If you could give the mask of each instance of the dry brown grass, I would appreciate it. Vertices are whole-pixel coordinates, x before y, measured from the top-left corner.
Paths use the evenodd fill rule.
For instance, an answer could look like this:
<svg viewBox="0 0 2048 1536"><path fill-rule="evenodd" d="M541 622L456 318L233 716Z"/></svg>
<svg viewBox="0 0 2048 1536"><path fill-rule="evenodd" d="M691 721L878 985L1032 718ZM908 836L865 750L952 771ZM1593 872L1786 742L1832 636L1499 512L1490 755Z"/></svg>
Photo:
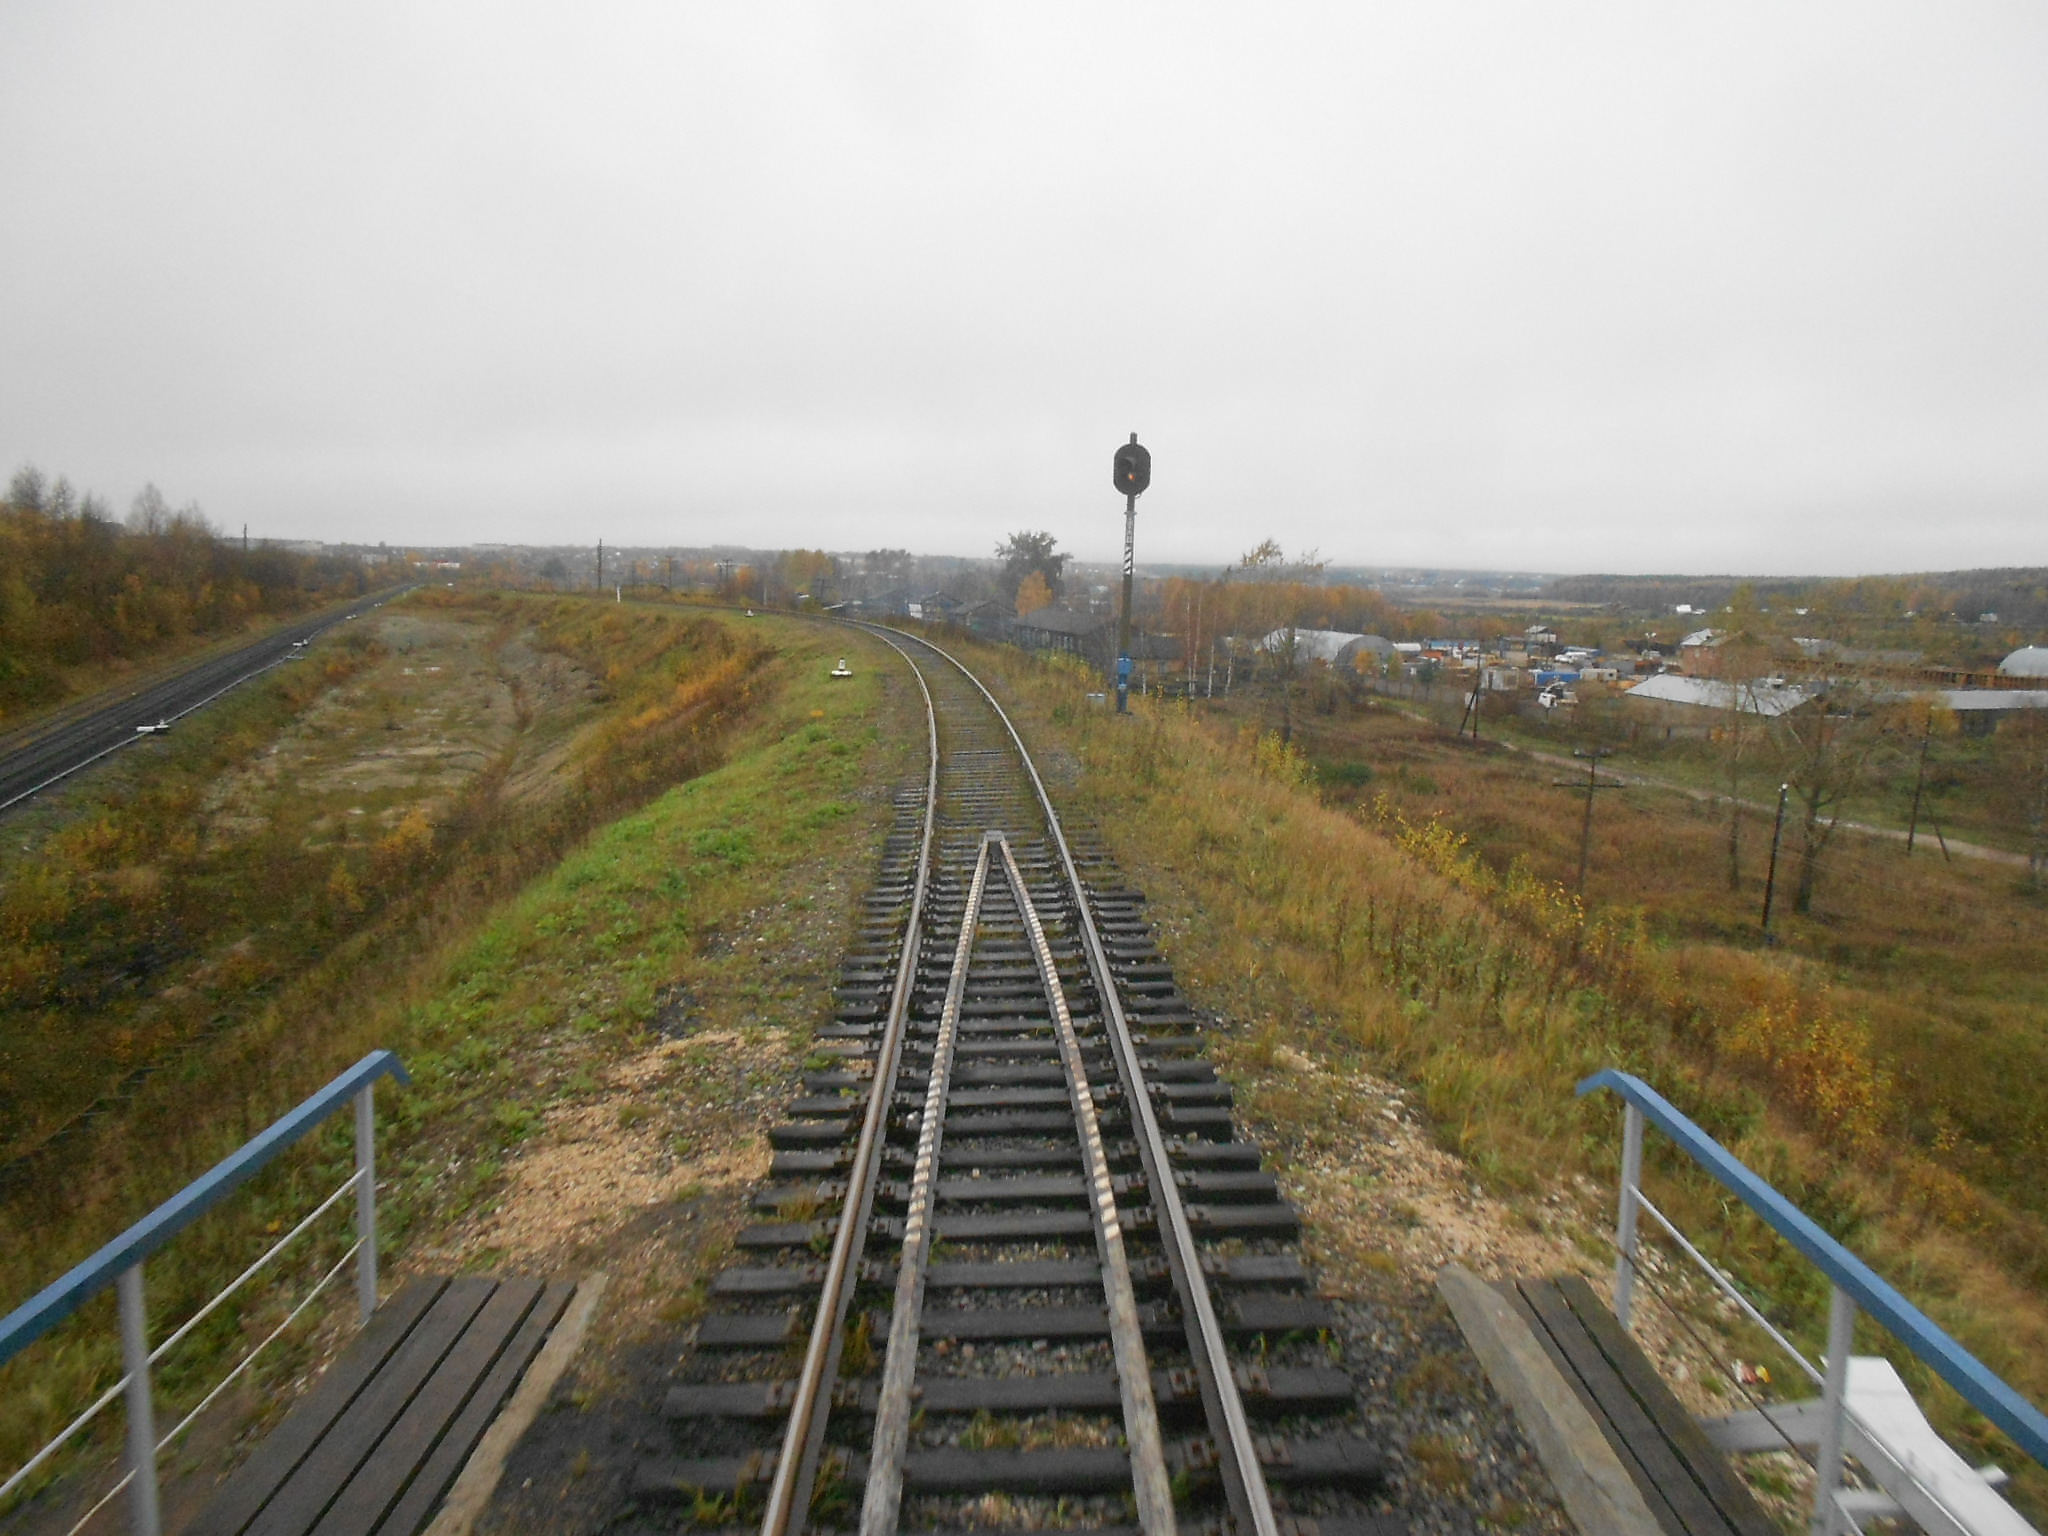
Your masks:
<svg viewBox="0 0 2048 1536"><path fill-rule="evenodd" d="M180 1058L67 1157L4 1190L0 1227L40 1233L38 1244L0 1244L0 1289L18 1302L372 1046L397 1048L414 1074L412 1088L380 1094L386 1244L402 1244L416 1230L435 1246L506 1193L508 1155L548 1129L555 1100L599 1094L608 1058L638 1044L678 981L742 1031L830 985L824 956L763 972L755 942L792 957L819 927L801 864L827 827L856 827L863 866L866 834L887 817L886 797L852 800L878 737L863 710L877 684L829 692L808 630L778 629L776 643L733 625L729 644L676 649L674 638L720 622L670 611L611 632L590 604L539 599L516 613L540 638L598 662L613 643L638 662L611 677L612 705L584 712L559 759L560 793L484 814L467 792L434 828L430 861L409 866L409 889L380 892L370 928L312 953L309 964L257 999L237 1026ZM261 1248L260 1235L341 1180L351 1154L347 1124L334 1121L150 1264L150 1305L158 1321L182 1318ZM12 1467L56 1420L88 1399L116 1362L101 1303L0 1371L0 1461ZM765 1068L738 1076L699 1073L702 1104L667 1130L644 1182L663 1185L706 1150L692 1138L752 1125L784 1075ZM276 1310L269 1296L224 1309L189 1361L164 1376L165 1403L190 1402L204 1370ZM747 774L698 778L607 829L591 830L745 746L757 756ZM462 1248L463 1262L487 1262L504 1231L485 1222ZM688 686L741 653L759 660L716 691ZM620 713L641 722L634 732L588 728ZM835 906L851 899L842 874L822 898ZM382 838L412 839L402 815Z"/></svg>
<svg viewBox="0 0 2048 1536"><path fill-rule="evenodd" d="M977 651L1046 741L1070 750L1084 767L1071 803L1096 819L1153 901L1189 990L1238 1019L1418 1087L1439 1138L1495 1187L1540 1190L1580 1172L1611 1180L1619 1117L1610 1101L1574 1099L1575 1080L1606 1065L1641 1073L1831 1230L1862 1252L1986 1362L2037 1400L2048 1395L2048 1314L2038 1290L2048 1265L2039 1222L1915 1141L1872 1009L1843 1003L1850 981L1813 948L1841 918L1822 916L1778 953L1714 940L1711 897L1681 853L1648 860L1641 901L1613 901L1596 881L1590 915L1556 884L1558 863L1576 859L1576 805L1518 764L1380 734L1364 804L1325 802L1308 762L1261 735L1172 707L1144 707L1120 721L1083 702L1086 678L1005 651ZM1824 1309L1824 1289L1757 1224L1665 1160L1654 1176L1681 1217L1767 1290L1785 1319L1811 1337ZM1943 1426L2008 1466L2025 1460L1939 1391L1931 1394ZM1648 812L1620 814L1603 804L1613 842L1596 849L1596 868L1627 869L1625 839L1650 839ZM1954 907L1931 917L1967 928L1973 874L1919 869L1901 879L1928 881ZM1404 779L1403 797L1372 807L1372 787ZM2040 1499L2043 1480L2029 1467L2022 1497Z"/></svg>

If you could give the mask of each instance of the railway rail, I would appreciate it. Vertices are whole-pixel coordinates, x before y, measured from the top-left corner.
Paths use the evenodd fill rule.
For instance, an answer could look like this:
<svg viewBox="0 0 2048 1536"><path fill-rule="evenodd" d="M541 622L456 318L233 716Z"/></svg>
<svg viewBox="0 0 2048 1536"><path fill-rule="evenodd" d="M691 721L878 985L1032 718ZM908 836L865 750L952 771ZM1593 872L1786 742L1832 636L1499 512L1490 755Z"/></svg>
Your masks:
<svg viewBox="0 0 2048 1536"><path fill-rule="evenodd" d="M931 742L926 785L901 795L856 938L840 969L834 1022L820 1029L801 1095L770 1134L774 1164L664 1406L670 1443L643 1456L630 1486L636 1503L683 1502L699 1524L796 1533L1060 1529L1160 1535L1200 1529L1272 1536L1362 1536L1399 1527L1373 1506L1385 1461L1358 1424L1352 1379L1331 1364L1330 1320L1295 1251L1299 1220L1232 1121L1230 1093L1201 1052L1204 1022L1181 997L1133 891L1094 835L1063 826L1019 736L990 693L944 650L896 631L877 631L905 660L923 692Z"/></svg>
<svg viewBox="0 0 2048 1536"><path fill-rule="evenodd" d="M227 653L193 663L142 688L113 697L88 700L0 740L0 815L26 802L106 758L174 724L255 677L303 654L306 643L337 624L360 617L410 589L380 591L275 628L269 635Z"/></svg>

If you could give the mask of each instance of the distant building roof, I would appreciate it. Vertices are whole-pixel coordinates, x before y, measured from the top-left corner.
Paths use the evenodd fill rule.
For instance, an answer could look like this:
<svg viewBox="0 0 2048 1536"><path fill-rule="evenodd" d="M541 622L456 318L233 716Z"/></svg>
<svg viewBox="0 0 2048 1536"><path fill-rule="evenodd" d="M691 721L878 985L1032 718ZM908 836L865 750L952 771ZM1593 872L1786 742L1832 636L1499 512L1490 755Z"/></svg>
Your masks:
<svg viewBox="0 0 2048 1536"><path fill-rule="evenodd" d="M2031 645L2012 652L2000 664L1998 670L2003 675L2029 677L2048 677L2048 647Z"/></svg>
<svg viewBox="0 0 2048 1536"><path fill-rule="evenodd" d="M1959 689L1939 690L1938 695L1950 709L1962 713L2040 708L2048 708L2048 690L1998 688L1994 689Z"/></svg>
<svg viewBox="0 0 2048 1536"><path fill-rule="evenodd" d="M1093 637L1113 621L1108 616L1078 613L1055 607L1047 607L1032 611L1016 620L1019 628L1079 637Z"/></svg>
<svg viewBox="0 0 2048 1536"><path fill-rule="evenodd" d="M1815 696L1812 690L1797 686L1777 686L1760 682L1739 684L1667 673L1648 678L1623 695L1627 699L1725 710L1735 707L1741 712L1775 717L1794 711Z"/></svg>
<svg viewBox="0 0 2048 1536"><path fill-rule="evenodd" d="M1711 628L1703 628L1687 635L1679 642L1681 648L1696 647L1711 647L1719 645L1724 638L1722 632Z"/></svg>
<svg viewBox="0 0 2048 1536"><path fill-rule="evenodd" d="M1382 636L1352 632L1297 628L1293 630L1296 658L1304 660L1316 660L1334 664L1363 650L1383 655L1394 653L1394 645ZM1286 645L1290 630L1282 628L1269 633L1260 643L1261 649L1276 653Z"/></svg>

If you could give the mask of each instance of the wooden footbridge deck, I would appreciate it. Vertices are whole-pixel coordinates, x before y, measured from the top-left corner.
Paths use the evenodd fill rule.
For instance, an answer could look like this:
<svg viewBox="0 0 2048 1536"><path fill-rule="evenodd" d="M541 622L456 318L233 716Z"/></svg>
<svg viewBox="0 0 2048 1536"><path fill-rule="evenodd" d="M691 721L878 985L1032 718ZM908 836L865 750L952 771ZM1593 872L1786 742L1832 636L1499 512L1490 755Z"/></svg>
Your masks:
<svg viewBox="0 0 2048 1536"><path fill-rule="evenodd" d="M380 1306L362 1334L213 1497L182 1536L414 1536L426 1527L567 1307L576 1286L535 1280L466 1277L413 1280Z"/></svg>

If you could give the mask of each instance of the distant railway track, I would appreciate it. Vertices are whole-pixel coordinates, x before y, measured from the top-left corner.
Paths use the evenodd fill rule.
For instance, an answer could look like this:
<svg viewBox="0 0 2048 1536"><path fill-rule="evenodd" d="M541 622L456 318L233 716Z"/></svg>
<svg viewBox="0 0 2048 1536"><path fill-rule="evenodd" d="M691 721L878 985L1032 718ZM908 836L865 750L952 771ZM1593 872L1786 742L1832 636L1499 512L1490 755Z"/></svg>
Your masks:
<svg viewBox="0 0 2048 1536"><path fill-rule="evenodd" d="M303 643L334 626L381 605L400 593L386 591L282 627L263 639L190 666L148 686L102 702L89 702L0 742L0 815L152 734L156 728L173 724L237 687L301 653Z"/></svg>
<svg viewBox="0 0 2048 1536"><path fill-rule="evenodd" d="M1367 1509L1385 1464L1358 1432L1353 1381L1331 1365L1330 1318L1295 1253L1299 1219L1232 1122L1230 1093L1202 1053L1203 1021L1180 994L1132 891L1096 837L1063 827L1020 738L989 692L946 652L905 634L877 630L919 679L932 740L926 786L903 795L800 1096L772 1132L773 1166L665 1402L669 1444L646 1452L630 1485L637 1504L684 1501L698 1522L789 1536L808 1529L885 1532L1032 1529L1358 1536L1391 1528Z"/></svg>

